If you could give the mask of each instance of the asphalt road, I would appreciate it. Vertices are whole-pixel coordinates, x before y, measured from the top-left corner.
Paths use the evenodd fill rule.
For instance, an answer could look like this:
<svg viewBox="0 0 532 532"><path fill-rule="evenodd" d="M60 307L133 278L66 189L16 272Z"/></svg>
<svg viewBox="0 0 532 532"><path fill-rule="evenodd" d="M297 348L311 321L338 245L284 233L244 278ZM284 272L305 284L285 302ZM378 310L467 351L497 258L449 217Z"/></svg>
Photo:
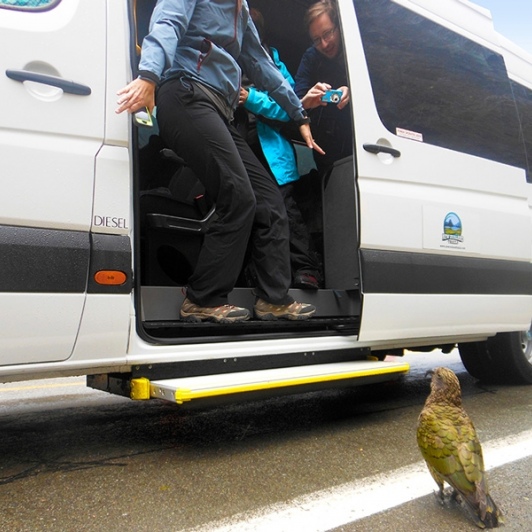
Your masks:
<svg viewBox="0 0 532 532"><path fill-rule="evenodd" d="M409 376L396 383L275 398L200 411L186 411L163 401L137 402L85 388L83 377L0 385L0 529L12 531L149 531L326 530L359 531L478 531L458 506L441 507L432 494L433 484L422 463L415 439L416 420L429 389L424 371L433 366L444 365L456 370L462 384L465 407L474 421L484 447L491 493L506 514L505 532L532 530L532 387L482 386L467 375L456 354L408 354L412 369Z"/></svg>

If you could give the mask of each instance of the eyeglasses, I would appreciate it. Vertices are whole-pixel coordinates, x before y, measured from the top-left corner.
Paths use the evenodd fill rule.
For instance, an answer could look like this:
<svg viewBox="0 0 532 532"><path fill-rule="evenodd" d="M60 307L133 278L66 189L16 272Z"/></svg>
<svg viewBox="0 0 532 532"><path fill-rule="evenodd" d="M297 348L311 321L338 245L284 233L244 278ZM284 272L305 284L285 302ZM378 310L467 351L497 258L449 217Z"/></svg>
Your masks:
<svg viewBox="0 0 532 532"><path fill-rule="evenodd" d="M319 37L312 39L312 42L315 47L317 47L321 45L322 41L326 44L328 44L331 40L332 39L334 34L337 29L336 25L335 27L325 32Z"/></svg>

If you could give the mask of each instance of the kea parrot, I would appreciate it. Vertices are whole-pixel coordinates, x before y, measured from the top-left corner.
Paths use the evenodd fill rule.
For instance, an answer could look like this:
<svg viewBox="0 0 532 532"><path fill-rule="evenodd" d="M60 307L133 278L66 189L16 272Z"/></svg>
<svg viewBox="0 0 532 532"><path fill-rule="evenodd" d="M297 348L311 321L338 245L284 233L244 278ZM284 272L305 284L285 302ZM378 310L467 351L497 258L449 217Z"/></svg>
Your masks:
<svg viewBox="0 0 532 532"><path fill-rule="evenodd" d="M444 482L452 487L452 495L468 512L479 528L496 528L503 522L502 514L489 494L481 446L472 422L462 405L461 391L458 379L453 371L444 367L439 367L428 373L432 375L430 393L419 416L417 431L417 442L422 455L432 476L439 487L439 496L444 502Z"/></svg>

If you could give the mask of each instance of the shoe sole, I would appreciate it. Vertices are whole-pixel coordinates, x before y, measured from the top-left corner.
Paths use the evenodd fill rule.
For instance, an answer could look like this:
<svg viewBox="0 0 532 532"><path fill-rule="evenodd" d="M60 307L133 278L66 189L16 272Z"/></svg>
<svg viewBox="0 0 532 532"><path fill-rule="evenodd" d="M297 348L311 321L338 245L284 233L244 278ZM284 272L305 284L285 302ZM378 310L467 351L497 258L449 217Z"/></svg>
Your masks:
<svg viewBox="0 0 532 532"><path fill-rule="evenodd" d="M315 312L315 310L310 311L310 312L302 314L290 314L276 315L272 313L262 313L255 311L255 317L260 320L265 321L288 320L297 321L301 321L309 319Z"/></svg>
<svg viewBox="0 0 532 532"><path fill-rule="evenodd" d="M227 318L216 318L212 316L199 316L196 314L182 314L181 312L180 316L182 321L189 323L200 323L205 321L210 322L223 324L227 324L240 322L249 320L250 316Z"/></svg>

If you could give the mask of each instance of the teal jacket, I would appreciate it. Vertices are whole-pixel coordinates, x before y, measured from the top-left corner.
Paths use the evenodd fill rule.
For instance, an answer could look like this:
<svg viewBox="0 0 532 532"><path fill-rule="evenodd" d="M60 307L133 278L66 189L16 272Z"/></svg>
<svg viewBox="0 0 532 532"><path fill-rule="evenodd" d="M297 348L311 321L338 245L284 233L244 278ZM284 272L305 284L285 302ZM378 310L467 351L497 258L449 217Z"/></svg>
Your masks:
<svg viewBox="0 0 532 532"><path fill-rule="evenodd" d="M299 179L295 152L292 144L274 127L258 119L256 124L257 132L263 153L278 184L284 185ZM286 122L290 120L289 116L268 94L253 87L248 87L249 94L244 107L255 115L282 122ZM287 81L293 87L295 83L284 63L279 59L279 55L276 49L270 48L274 62Z"/></svg>

